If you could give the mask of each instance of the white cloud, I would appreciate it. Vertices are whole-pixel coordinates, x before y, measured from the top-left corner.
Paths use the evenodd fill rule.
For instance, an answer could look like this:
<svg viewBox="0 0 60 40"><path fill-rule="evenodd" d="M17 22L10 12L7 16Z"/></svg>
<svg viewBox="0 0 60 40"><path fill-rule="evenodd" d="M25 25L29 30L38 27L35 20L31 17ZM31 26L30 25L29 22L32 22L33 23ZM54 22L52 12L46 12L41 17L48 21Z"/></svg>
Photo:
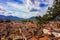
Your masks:
<svg viewBox="0 0 60 40"><path fill-rule="evenodd" d="M7 16L11 15L12 11L10 11L6 9L5 9L3 5L0 5L0 15L4 15Z"/></svg>
<svg viewBox="0 0 60 40"><path fill-rule="evenodd" d="M6 4L7 6L5 6L5 8L8 12L11 12L12 14L9 14L6 11L5 14L2 14L8 16L8 15L16 16L21 18L29 18L35 16L41 15L41 16L45 14L48 8L48 7L51 7L53 3L53 1L52 0L42 1L42 2L39 2L39 1L35 0L35 3L34 4L30 0L22 0L25 3L24 5L23 4L14 3L14 2L7 2L7 4ZM49 5L43 8L39 7L39 5L40 3L48 4ZM30 11L33 7L34 9L38 9L39 11L36 11L36 12L30 12ZM9 6L11 6L9 7ZM8 6L8 7L7 6ZM11 8L10 8L11 7Z"/></svg>
<svg viewBox="0 0 60 40"><path fill-rule="evenodd" d="M26 3L24 6L17 4L9 2L8 1L8 5L9 5L20 10L21 11L23 12L19 12L15 11L15 16L17 16L23 18L29 18L34 16L38 16L36 15L41 13L36 12L30 12L31 9L34 8L32 5L28 4L29 3L28 1L26 6ZM35 9L37 8L40 9L38 7L35 7ZM14 15L14 14L13 13L13 15ZM19 15L21 16L18 16Z"/></svg>
<svg viewBox="0 0 60 40"><path fill-rule="evenodd" d="M21 10L25 11L26 7L25 9L25 6L14 3L10 2L7 2L8 5Z"/></svg>

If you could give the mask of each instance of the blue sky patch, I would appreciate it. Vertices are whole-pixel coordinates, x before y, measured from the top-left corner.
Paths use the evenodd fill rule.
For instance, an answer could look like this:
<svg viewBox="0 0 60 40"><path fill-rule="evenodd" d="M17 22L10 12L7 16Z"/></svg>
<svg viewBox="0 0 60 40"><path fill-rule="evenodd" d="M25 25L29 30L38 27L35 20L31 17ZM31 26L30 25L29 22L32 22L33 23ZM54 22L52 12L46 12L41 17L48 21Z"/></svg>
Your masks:
<svg viewBox="0 0 60 40"><path fill-rule="evenodd" d="M21 4L23 4L23 1L21 0L8 0L11 2L15 2Z"/></svg>
<svg viewBox="0 0 60 40"><path fill-rule="evenodd" d="M49 5L47 4L42 3L38 6L43 7L45 7Z"/></svg>

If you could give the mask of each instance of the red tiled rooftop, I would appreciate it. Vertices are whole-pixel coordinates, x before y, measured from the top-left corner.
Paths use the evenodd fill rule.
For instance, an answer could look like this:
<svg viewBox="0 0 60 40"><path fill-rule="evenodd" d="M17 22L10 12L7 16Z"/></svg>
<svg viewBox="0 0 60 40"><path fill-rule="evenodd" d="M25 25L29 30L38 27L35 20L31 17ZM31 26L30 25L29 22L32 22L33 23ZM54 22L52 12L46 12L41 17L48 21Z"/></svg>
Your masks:
<svg viewBox="0 0 60 40"><path fill-rule="evenodd" d="M47 37L41 37L43 38L39 38L39 40L49 40L49 38Z"/></svg>
<svg viewBox="0 0 60 40"><path fill-rule="evenodd" d="M30 40L38 40L34 35Z"/></svg>

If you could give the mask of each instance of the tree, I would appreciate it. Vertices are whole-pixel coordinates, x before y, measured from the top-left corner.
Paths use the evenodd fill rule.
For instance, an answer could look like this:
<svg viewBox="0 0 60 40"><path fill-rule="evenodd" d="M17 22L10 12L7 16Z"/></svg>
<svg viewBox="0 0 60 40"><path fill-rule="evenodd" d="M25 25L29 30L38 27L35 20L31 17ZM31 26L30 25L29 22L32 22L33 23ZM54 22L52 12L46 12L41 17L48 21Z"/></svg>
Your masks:
<svg viewBox="0 0 60 40"><path fill-rule="evenodd" d="M35 17L37 21L37 22L41 24L42 23L47 23L49 21L55 20L55 19L57 16L60 17L60 0L54 0L53 5L52 7L48 7L48 11L46 12L49 14L45 14L43 17L39 16Z"/></svg>
<svg viewBox="0 0 60 40"><path fill-rule="evenodd" d="M44 23L44 21L41 16L37 16L36 15L35 20L40 24Z"/></svg>
<svg viewBox="0 0 60 40"><path fill-rule="evenodd" d="M50 20L54 20L59 14L60 16L60 0L55 0L54 3L53 7L49 8L48 9L48 13L53 17L50 17Z"/></svg>

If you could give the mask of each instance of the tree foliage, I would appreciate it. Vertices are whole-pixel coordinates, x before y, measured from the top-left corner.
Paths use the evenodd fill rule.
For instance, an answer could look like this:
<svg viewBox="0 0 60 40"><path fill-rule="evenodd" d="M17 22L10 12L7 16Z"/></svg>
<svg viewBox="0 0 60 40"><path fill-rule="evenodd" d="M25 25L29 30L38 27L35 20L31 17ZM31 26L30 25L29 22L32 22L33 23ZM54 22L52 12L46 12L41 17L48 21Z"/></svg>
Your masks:
<svg viewBox="0 0 60 40"><path fill-rule="evenodd" d="M57 16L60 17L59 14L60 16L60 0L54 0L53 5L52 7L48 7L47 15L46 13L43 17L39 16L35 17L38 22L41 23L45 23L49 21L54 20Z"/></svg>

